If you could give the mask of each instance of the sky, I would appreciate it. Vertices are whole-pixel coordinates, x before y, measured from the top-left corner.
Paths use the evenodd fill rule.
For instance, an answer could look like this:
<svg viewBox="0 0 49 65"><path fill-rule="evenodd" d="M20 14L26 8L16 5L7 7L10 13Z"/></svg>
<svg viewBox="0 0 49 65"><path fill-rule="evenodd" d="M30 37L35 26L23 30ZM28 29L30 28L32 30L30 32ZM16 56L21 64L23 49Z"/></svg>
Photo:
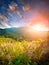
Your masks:
<svg viewBox="0 0 49 65"><path fill-rule="evenodd" d="M32 26L36 24L40 24L46 26L48 29L49 27L49 0L0 0L0 28L4 28L17 27L21 27L26 26L24 27L28 26Z"/></svg>

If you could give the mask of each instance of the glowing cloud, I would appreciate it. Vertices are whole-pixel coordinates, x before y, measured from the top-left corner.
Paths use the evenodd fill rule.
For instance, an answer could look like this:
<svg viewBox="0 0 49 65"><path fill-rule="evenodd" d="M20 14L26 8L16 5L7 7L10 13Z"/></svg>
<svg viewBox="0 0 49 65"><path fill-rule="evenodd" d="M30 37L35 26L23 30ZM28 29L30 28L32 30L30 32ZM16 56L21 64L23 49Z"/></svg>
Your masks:
<svg viewBox="0 0 49 65"><path fill-rule="evenodd" d="M26 5L24 6L23 7L23 11L27 12L31 10L31 6L30 5Z"/></svg>

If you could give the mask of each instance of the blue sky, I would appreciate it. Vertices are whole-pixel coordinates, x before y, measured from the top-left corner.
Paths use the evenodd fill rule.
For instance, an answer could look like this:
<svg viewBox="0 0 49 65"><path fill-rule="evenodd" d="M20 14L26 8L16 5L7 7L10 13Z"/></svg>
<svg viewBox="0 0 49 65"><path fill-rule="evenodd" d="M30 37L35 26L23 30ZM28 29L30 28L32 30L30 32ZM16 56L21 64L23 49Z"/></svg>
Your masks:
<svg viewBox="0 0 49 65"><path fill-rule="evenodd" d="M33 20L35 19L36 21L37 15L39 19L41 20L42 18L42 16L45 20L44 19L44 23L48 28L48 22L49 16L48 18L49 14L49 0L0 0L0 28L4 28L13 27L19 27L32 25L37 22ZM45 18L44 18L44 17L45 17ZM41 18L41 19L40 19L40 18Z"/></svg>

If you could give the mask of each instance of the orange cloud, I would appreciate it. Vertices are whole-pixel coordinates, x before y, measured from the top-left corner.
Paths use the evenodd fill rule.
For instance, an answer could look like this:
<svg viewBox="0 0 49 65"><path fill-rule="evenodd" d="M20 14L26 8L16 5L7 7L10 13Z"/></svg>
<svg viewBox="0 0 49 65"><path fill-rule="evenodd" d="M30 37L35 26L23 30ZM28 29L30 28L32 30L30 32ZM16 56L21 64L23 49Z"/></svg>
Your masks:
<svg viewBox="0 0 49 65"><path fill-rule="evenodd" d="M9 7L12 12L16 12L18 9L18 7L16 3L11 3L9 6Z"/></svg>
<svg viewBox="0 0 49 65"><path fill-rule="evenodd" d="M31 6L29 5L25 5L24 7L23 5L23 9L26 13L27 12L31 10Z"/></svg>

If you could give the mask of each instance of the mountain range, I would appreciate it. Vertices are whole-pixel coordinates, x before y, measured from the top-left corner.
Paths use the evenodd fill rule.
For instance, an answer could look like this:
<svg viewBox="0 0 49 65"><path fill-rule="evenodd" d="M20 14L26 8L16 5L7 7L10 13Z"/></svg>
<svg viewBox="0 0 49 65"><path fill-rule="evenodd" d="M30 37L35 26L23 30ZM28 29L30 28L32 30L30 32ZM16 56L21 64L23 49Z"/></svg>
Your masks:
<svg viewBox="0 0 49 65"><path fill-rule="evenodd" d="M40 38L44 39L48 36L48 32L46 31L36 31L28 27L21 27L17 28L10 28L0 29L0 36L2 36L15 39L18 40L16 39L20 40L24 40L22 39L28 40L39 39Z"/></svg>

